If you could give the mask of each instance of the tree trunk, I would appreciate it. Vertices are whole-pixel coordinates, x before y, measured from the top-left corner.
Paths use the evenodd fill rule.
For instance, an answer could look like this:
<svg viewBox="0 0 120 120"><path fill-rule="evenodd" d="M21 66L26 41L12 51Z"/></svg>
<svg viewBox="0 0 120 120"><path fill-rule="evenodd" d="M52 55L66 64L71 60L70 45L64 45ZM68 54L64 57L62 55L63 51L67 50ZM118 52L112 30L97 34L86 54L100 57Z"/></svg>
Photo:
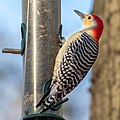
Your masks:
<svg viewBox="0 0 120 120"><path fill-rule="evenodd" d="M91 110L91 120L120 120L120 40L119 36L120 32L120 1L118 0L95 0L95 2L94 13L101 17L103 19L104 23L104 30L103 34L101 38L100 45L100 53L97 60L95 65L94 65L93 69L92 86L90 90L92 95Z"/></svg>

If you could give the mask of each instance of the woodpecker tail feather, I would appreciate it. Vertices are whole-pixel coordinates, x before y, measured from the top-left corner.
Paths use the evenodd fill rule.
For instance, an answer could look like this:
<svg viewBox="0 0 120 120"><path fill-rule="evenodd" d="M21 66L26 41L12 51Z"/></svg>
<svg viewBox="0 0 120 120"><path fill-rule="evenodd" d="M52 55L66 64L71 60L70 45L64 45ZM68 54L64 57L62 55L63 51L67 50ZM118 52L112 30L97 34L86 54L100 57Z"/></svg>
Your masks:
<svg viewBox="0 0 120 120"><path fill-rule="evenodd" d="M43 96L39 102L36 106L36 108L40 106L41 106L41 105L46 98L49 94L50 92L50 88Z"/></svg>
<svg viewBox="0 0 120 120"><path fill-rule="evenodd" d="M55 96L51 95L50 94L50 88L43 96L39 102L36 106L36 108L40 106L40 113L42 113L46 111L51 108L51 106L55 103L54 98L55 100Z"/></svg>
<svg viewBox="0 0 120 120"><path fill-rule="evenodd" d="M42 113L52 108L50 107L53 106L55 102L53 101L50 105L42 104L40 109L40 113Z"/></svg>
<svg viewBox="0 0 120 120"><path fill-rule="evenodd" d="M52 105L53 106L55 102L54 99L54 97L50 95L49 96L44 99L44 100L39 102L37 106L37 107L40 106L40 113L42 113L48 110L49 108L50 110Z"/></svg>

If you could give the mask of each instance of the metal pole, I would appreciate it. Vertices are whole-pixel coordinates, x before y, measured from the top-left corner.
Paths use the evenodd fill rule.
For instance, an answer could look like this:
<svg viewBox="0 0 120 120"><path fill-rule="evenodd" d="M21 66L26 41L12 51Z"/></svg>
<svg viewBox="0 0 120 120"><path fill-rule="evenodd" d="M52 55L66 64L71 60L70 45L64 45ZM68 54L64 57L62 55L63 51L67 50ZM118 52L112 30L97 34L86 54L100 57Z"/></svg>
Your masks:
<svg viewBox="0 0 120 120"><path fill-rule="evenodd" d="M23 17L22 19L24 24L25 22L27 30L26 33L26 41L25 52L23 58L24 79L24 90L23 111L23 119L36 120L49 120L63 120L63 118L59 117L53 115L47 114L49 116L46 116L46 114L41 116L39 113L39 109L36 109L36 105L40 99L43 94L43 87L45 83L45 81L51 79L52 76L54 63L56 55L59 49L58 42L58 38L57 36L59 29L61 17L61 0L22 0L23 10ZM54 112L54 114L60 115L60 111L56 111L58 112ZM49 113L53 113L53 111L49 111Z"/></svg>

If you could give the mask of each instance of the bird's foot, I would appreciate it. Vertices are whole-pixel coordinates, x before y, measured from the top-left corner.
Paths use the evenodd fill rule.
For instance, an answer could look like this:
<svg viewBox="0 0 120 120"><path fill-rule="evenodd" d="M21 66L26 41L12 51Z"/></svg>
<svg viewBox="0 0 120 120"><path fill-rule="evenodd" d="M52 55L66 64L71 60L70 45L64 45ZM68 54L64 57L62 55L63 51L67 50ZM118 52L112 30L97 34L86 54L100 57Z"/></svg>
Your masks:
<svg viewBox="0 0 120 120"><path fill-rule="evenodd" d="M60 25L59 30L58 36L59 42L59 46L62 47L62 45L66 42L65 37L62 37L62 25Z"/></svg>

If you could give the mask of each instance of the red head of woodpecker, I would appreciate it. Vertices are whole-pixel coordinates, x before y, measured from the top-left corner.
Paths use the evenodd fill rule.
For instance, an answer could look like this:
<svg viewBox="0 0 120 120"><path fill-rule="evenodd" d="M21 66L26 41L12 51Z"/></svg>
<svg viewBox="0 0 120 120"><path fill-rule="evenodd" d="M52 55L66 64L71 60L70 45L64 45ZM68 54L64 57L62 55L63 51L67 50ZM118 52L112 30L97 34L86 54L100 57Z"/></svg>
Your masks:
<svg viewBox="0 0 120 120"><path fill-rule="evenodd" d="M91 35L98 44L99 40L99 39L101 35L103 30L103 25L104 27L103 22L100 17L97 16L93 14L83 14L82 12L75 10L74 11L82 18L83 24L83 29L81 29L85 31L90 35Z"/></svg>

